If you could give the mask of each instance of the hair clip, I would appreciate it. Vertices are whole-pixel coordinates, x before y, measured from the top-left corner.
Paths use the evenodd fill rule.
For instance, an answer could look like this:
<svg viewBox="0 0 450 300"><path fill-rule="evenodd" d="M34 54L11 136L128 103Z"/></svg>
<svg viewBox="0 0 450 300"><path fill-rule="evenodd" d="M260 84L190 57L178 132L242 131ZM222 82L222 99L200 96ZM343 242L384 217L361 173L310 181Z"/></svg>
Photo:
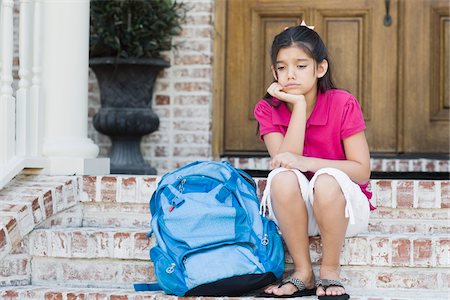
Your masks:
<svg viewBox="0 0 450 300"><path fill-rule="evenodd" d="M304 26L312 30L314 30L315 26L309 25L306 24L304 20L303 19L300 25L300 26Z"/></svg>

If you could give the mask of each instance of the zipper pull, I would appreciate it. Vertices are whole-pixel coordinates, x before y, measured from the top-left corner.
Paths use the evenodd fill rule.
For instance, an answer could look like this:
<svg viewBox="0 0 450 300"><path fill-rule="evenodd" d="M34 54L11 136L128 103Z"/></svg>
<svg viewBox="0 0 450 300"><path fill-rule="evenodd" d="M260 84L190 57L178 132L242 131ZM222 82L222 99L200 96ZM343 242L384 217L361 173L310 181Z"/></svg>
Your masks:
<svg viewBox="0 0 450 300"><path fill-rule="evenodd" d="M172 204L169 208L169 212L172 212L174 210L175 206Z"/></svg>

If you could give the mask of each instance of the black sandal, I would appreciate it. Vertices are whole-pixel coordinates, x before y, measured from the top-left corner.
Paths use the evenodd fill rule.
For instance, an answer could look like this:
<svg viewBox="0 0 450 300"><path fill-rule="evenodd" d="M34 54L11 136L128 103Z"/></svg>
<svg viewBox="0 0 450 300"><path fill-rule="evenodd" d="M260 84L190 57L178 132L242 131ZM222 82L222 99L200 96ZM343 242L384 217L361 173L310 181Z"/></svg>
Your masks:
<svg viewBox="0 0 450 300"><path fill-rule="evenodd" d="M257 297L274 298L291 298L296 297L311 296L316 295L316 287L310 288L312 289L307 289L305 285L300 279L290 276L282 281L279 285L278 288L288 283L291 283L299 290L289 295L279 295L264 293L258 295Z"/></svg>
<svg viewBox="0 0 450 300"><path fill-rule="evenodd" d="M322 287L325 291L330 287L340 287L344 288L343 284L340 281L336 280L323 279L319 279L316 283L316 288ZM350 298L350 297L346 292L345 294L339 295L330 295L318 296L318 300L346 300Z"/></svg>

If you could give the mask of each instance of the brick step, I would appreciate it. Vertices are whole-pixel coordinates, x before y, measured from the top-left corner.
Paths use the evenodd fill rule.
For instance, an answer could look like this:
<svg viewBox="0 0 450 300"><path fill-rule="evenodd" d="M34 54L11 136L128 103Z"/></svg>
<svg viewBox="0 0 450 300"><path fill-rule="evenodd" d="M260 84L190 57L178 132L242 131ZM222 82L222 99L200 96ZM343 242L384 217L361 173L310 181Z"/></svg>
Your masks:
<svg viewBox="0 0 450 300"><path fill-rule="evenodd" d="M142 230L149 230L149 224L151 217L148 203L83 203L59 213L39 225L38 228L71 227L95 227L136 228ZM386 234L393 233L443 234L450 232L450 225L448 221L450 217L450 209L446 208L435 209L413 208L393 208L379 207L371 213L369 224L369 232Z"/></svg>
<svg viewBox="0 0 450 300"><path fill-rule="evenodd" d="M152 265L144 261L100 259L91 260L75 259L34 257L31 264L31 284L36 285L54 285L68 287L127 288L131 288L133 283L142 282L151 282L156 280L152 273ZM380 290L393 294L399 291L415 291L419 293L425 291L446 291L449 287L449 280L448 269L437 268L380 267L366 266L342 266L341 271L341 277L346 288L350 293L366 289L378 294L383 294ZM318 266L314 266L315 272L318 275Z"/></svg>
<svg viewBox="0 0 450 300"><path fill-rule="evenodd" d="M146 237L146 231L134 229L98 228L68 228L64 229L41 229L33 231L29 237L29 254L34 257L80 259L107 259L149 261L149 249L155 245L155 239ZM346 239L341 257L341 264L347 266L412 267L436 267L441 268L450 267L450 239L447 234L438 235L404 234L380 234L369 233ZM322 251L320 238L310 238L311 257L314 263L320 263L320 258ZM286 263L292 263L290 255L286 255Z"/></svg>
<svg viewBox="0 0 450 300"><path fill-rule="evenodd" d="M167 295L161 292L136 292L131 289L117 289L95 288L79 288L48 286L24 286L12 288L10 287L0 289L0 299L11 300L40 299L62 299L73 300L84 299L88 300L92 299L103 300L148 300L165 299L169 300L182 299L184 298ZM419 299L424 300L428 299L439 300L448 300L446 291L417 291L403 290L394 292L381 289L375 291L366 289L356 290L351 291L351 300L408 300ZM222 300L225 298L209 297L196 297L197 300ZM238 298L245 300L262 299L249 296ZM317 300L315 296L300 298L306 300Z"/></svg>
<svg viewBox="0 0 450 300"><path fill-rule="evenodd" d="M371 184L373 192L373 200L377 207L398 208L432 208L436 209L445 208L450 208L450 180L371 180ZM111 203L142 203L147 204L160 179L160 176L84 176L81 183L80 194L81 201L96 203L102 202ZM258 188L257 194L261 197L266 185L266 178L255 178Z"/></svg>

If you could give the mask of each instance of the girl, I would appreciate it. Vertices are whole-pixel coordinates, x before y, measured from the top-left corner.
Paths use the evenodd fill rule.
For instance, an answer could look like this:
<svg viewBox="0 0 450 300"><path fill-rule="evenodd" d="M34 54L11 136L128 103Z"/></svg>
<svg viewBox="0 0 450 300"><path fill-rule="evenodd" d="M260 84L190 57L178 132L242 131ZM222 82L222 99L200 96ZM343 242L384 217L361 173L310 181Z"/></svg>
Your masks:
<svg viewBox="0 0 450 300"><path fill-rule="evenodd" d="M256 104L254 113L259 125L259 135L264 142L271 157L271 166L274 170L269 175L266 189L263 196L262 209L268 208L268 217L276 222L282 234L294 263L294 272L278 286L270 286L264 291L268 297L296 297L316 294L321 299L348 299L349 297L340 281L340 255L345 237L352 236L367 229L370 209L374 209L370 204L371 193L367 190L370 173L370 160L369 151L364 132L365 125L361 109L355 97L343 90L336 89L332 80L326 47L318 34L302 21L302 25L288 28L275 37L271 49L272 70L275 81L267 89L268 94ZM309 250L309 236L315 236L319 233L321 237L323 252L319 274L320 279L315 281Z"/></svg>

